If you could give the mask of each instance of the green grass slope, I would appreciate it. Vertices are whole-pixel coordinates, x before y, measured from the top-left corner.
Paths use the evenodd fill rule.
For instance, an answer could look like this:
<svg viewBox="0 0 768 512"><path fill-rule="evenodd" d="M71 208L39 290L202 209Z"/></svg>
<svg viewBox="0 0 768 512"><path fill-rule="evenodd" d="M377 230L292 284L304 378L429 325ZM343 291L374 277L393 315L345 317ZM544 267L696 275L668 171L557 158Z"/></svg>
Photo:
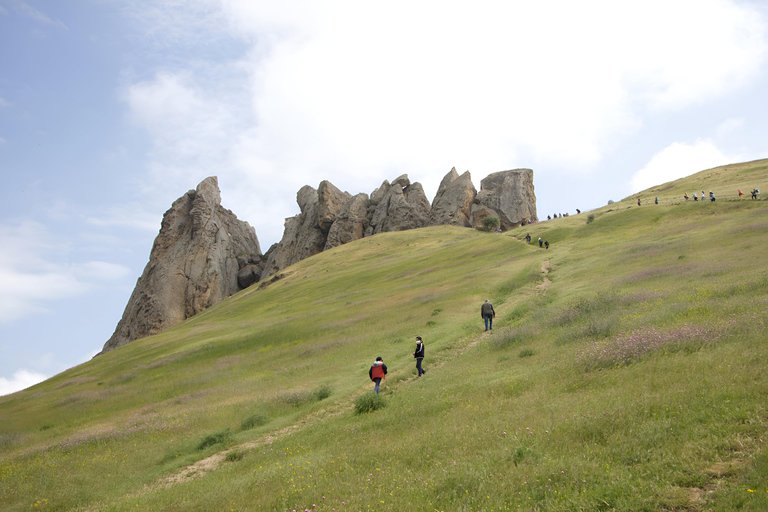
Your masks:
<svg viewBox="0 0 768 512"><path fill-rule="evenodd" d="M266 283L244 291L165 333L129 344L18 393L0 398L0 503L2 510L294 511L441 510L589 511L596 510L768 510L768 400L768 350L765 327L768 301L768 205L735 195L767 183L768 160L713 169L645 191L639 208L636 195L593 212L532 225L499 235L446 226L383 234L338 247L294 265ZM382 388L383 408L358 415L354 403L371 399L367 371L376 356L383 356L390 372ZM413 357L415 335L425 338L427 375L416 379ZM498 311L493 333L484 333L478 309L487 297ZM682 193L715 190L717 203L684 201ZM527 232L552 243L548 251L522 241Z"/></svg>

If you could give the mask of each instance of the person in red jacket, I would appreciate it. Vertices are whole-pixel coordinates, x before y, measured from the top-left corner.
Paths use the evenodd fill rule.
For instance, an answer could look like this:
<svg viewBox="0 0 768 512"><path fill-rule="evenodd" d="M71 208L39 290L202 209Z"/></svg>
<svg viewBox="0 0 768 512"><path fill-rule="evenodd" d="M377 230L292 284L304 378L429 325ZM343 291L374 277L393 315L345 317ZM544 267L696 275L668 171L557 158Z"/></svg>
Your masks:
<svg viewBox="0 0 768 512"><path fill-rule="evenodd" d="M375 383L374 391L378 394L380 389L380 384L382 380L386 378L387 368L383 361L382 357L377 357L376 360L369 370L369 376L371 380Z"/></svg>

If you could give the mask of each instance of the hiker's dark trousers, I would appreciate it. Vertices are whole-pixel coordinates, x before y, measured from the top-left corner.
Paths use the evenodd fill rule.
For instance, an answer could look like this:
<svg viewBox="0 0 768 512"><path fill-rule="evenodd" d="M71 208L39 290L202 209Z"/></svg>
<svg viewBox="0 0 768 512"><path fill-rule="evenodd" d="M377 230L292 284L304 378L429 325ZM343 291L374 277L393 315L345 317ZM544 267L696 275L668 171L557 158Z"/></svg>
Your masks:
<svg viewBox="0 0 768 512"><path fill-rule="evenodd" d="M485 329L487 331L492 328L492 322L493 316L491 315L484 315Z"/></svg>
<svg viewBox="0 0 768 512"><path fill-rule="evenodd" d="M423 370L421 365L422 365L423 358L416 358L416 367L418 372L418 376L422 376L421 375L426 372Z"/></svg>

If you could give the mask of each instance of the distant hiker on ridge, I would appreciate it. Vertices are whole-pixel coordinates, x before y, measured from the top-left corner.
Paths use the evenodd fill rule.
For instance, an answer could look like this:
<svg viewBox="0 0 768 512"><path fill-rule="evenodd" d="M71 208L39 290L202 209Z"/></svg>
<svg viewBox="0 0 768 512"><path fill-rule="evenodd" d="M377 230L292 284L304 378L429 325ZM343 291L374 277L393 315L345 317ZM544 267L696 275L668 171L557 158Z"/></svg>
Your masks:
<svg viewBox="0 0 768 512"><path fill-rule="evenodd" d="M638 198L637 203L638 206L641 206L641 203L640 198Z"/></svg>
<svg viewBox="0 0 768 512"><path fill-rule="evenodd" d="M492 330L492 321L495 316L495 312L493 307L487 298L481 307L481 316L484 320L485 324L485 331Z"/></svg>
<svg viewBox="0 0 768 512"><path fill-rule="evenodd" d="M540 247L544 246L543 245L543 240L540 238L539 237L538 242Z"/></svg>
<svg viewBox="0 0 768 512"><path fill-rule="evenodd" d="M375 383L374 391L378 394L380 389L380 384L382 380L386 378L387 368L383 361L382 357L377 357L376 360L369 370L369 376L371 380Z"/></svg>
<svg viewBox="0 0 768 512"><path fill-rule="evenodd" d="M530 234L527 234L525 238L527 243L530 244L531 242L531 238Z"/></svg>
<svg viewBox="0 0 768 512"><path fill-rule="evenodd" d="M546 249L550 248L549 247L549 243L550 242L546 241L544 243Z"/></svg>
<svg viewBox="0 0 768 512"><path fill-rule="evenodd" d="M425 355L425 347L421 337L417 336L416 338L417 342L416 349L413 355L416 360L416 368L418 372L418 377L420 377L427 372L422 367L422 362Z"/></svg>

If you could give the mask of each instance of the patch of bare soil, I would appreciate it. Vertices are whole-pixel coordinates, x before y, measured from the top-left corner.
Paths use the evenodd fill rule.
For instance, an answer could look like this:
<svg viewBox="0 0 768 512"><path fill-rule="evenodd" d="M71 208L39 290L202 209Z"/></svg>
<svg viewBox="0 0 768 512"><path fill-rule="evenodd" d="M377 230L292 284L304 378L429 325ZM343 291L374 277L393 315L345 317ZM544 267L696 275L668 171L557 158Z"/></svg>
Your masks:
<svg viewBox="0 0 768 512"><path fill-rule="evenodd" d="M550 268L550 262L551 261L547 260L541 263L540 271L543 277L542 283L538 284L536 288L537 292L542 293L546 293L551 283L551 281L547 276L549 272Z"/></svg>

